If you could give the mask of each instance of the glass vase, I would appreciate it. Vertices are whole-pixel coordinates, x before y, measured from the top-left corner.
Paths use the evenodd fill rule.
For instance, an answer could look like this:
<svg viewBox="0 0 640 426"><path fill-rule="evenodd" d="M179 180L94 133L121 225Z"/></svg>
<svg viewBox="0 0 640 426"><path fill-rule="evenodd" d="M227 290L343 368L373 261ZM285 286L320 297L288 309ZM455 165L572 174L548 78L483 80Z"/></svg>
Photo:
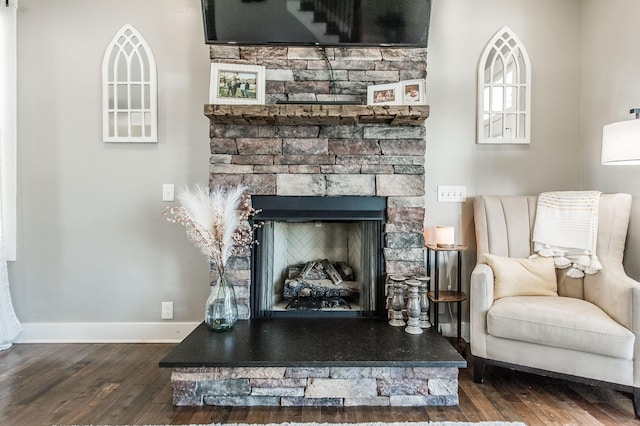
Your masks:
<svg viewBox="0 0 640 426"><path fill-rule="evenodd" d="M212 286L210 294L206 302L205 311L205 322L211 330L220 332L229 331L235 326L238 318L238 311L234 288L228 281L226 274L223 273L218 277L216 285Z"/></svg>

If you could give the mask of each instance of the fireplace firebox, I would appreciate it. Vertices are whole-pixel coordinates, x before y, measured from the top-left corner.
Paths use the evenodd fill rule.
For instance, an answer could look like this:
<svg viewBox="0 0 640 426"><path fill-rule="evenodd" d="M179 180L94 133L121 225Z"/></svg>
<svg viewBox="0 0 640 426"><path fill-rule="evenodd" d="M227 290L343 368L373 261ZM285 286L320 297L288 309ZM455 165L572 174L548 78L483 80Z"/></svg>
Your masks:
<svg viewBox="0 0 640 426"><path fill-rule="evenodd" d="M252 268L251 313L253 318L274 317L326 316L331 317L377 317L386 316L384 293L383 229L385 221L386 197L339 196L335 197L287 196L267 196L253 195L252 206L260 212L252 218L258 225L255 237L259 243L253 249L251 262Z"/></svg>

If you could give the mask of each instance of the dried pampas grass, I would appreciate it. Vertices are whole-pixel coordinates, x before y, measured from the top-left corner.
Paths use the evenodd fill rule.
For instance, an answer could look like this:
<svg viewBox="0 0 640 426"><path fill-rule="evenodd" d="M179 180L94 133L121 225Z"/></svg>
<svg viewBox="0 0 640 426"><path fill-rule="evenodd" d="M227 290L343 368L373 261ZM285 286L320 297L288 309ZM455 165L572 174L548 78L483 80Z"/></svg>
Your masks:
<svg viewBox="0 0 640 426"><path fill-rule="evenodd" d="M182 207L170 207L165 210L164 214L169 222L185 225L187 236L203 254L209 258L215 265L219 274L223 274L228 260L232 255L245 254L253 242L253 229L247 220L257 212L250 205L249 196L245 194L246 188L242 185L231 187L217 186L211 189L197 185L192 189L188 188L177 196Z"/></svg>

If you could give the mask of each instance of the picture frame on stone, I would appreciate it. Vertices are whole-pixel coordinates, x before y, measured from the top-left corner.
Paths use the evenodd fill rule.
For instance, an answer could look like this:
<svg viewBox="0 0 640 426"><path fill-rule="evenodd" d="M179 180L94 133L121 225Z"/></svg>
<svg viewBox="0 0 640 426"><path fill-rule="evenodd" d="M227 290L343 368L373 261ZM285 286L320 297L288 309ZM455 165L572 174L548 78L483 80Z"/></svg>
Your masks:
<svg viewBox="0 0 640 426"><path fill-rule="evenodd" d="M391 83L389 84L385 84L368 86L367 91L367 105L399 105L402 100L402 95L400 83Z"/></svg>
<svg viewBox="0 0 640 426"><path fill-rule="evenodd" d="M265 103L265 66L219 63L211 63L209 101L210 104L257 104L261 105Z"/></svg>
<svg viewBox="0 0 640 426"><path fill-rule="evenodd" d="M402 97L402 105L426 105L425 92L425 79L417 79L415 80L408 80L400 81Z"/></svg>

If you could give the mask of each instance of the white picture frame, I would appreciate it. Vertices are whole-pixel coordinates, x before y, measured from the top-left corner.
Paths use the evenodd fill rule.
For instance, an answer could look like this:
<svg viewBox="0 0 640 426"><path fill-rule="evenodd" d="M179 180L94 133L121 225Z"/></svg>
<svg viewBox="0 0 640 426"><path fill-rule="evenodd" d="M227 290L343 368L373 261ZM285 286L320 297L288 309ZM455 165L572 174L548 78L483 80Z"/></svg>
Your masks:
<svg viewBox="0 0 640 426"><path fill-rule="evenodd" d="M415 80L408 80L400 81L401 90L402 98L402 105L426 105L426 101L425 97L426 93L425 86L425 79L417 79Z"/></svg>
<svg viewBox="0 0 640 426"><path fill-rule="evenodd" d="M391 83L389 84L385 84L368 86L367 91L367 105L398 105L401 103L402 99L401 87L399 83Z"/></svg>
<svg viewBox="0 0 640 426"><path fill-rule="evenodd" d="M219 63L211 63L209 100L209 104L265 104L265 66Z"/></svg>

